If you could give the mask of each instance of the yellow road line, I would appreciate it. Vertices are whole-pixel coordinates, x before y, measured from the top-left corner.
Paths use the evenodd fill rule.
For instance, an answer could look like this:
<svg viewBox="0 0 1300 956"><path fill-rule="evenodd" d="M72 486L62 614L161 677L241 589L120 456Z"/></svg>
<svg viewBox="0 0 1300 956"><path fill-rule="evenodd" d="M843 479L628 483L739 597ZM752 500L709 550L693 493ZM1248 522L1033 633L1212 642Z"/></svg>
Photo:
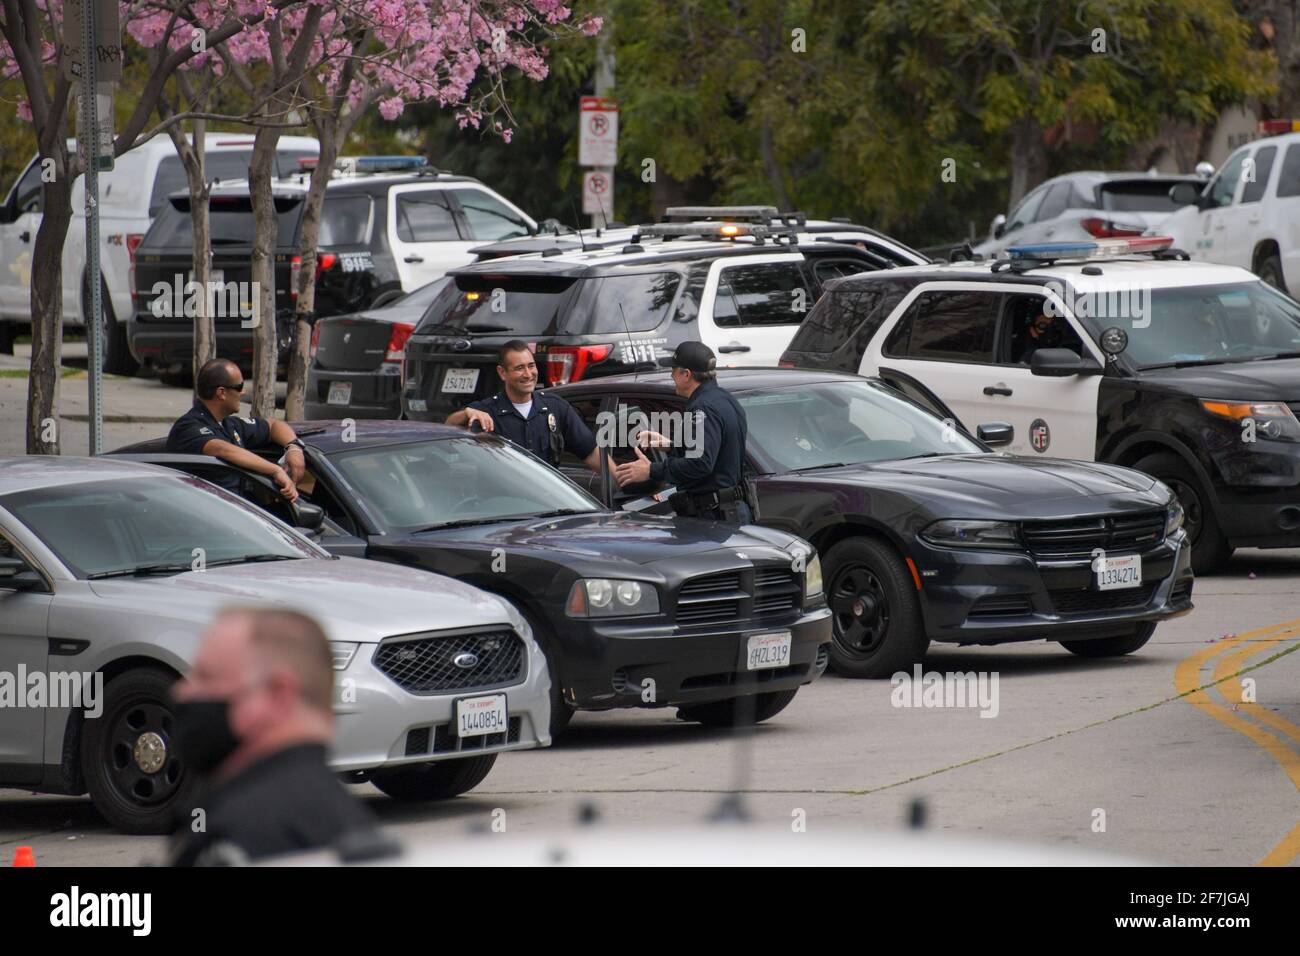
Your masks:
<svg viewBox="0 0 1300 956"><path fill-rule="evenodd" d="M1243 689L1240 682L1230 680L1240 672L1249 658L1273 649L1267 642L1287 638L1269 636L1232 653L1221 659L1215 668L1214 677L1216 688L1228 704L1279 731L1300 744L1300 727L1262 706L1256 701L1250 702L1243 700Z"/></svg>
<svg viewBox="0 0 1300 956"><path fill-rule="evenodd" d="M1211 684L1201 685L1200 674L1202 667L1215 657L1243 646L1249 651L1254 641L1267 637L1279 639L1300 633L1300 619L1241 633L1190 655L1177 665L1174 679L1175 687L1190 704L1222 724L1242 734L1262 748L1280 764L1300 793L1300 755L1272 734L1212 701L1205 692ZM1264 866L1285 866L1300 856L1300 823L1258 862ZM1251 654L1238 651L1230 657L1243 660ZM1236 670L1227 670L1222 676L1234 674Z"/></svg>

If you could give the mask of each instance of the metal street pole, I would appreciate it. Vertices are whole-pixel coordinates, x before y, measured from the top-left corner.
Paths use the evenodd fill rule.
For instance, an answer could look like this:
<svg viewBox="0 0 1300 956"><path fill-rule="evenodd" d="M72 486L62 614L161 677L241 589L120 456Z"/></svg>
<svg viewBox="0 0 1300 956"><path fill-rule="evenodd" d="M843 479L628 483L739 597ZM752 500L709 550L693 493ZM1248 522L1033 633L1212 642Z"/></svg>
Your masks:
<svg viewBox="0 0 1300 956"><path fill-rule="evenodd" d="M613 29L613 17L607 14L604 19L601 31L597 34L594 79L594 94L605 98L614 89L616 58L612 35ZM606 217L614 218L613 208L606 208L600 213L591 213L591 228L596 229L605 226L607 222ZM612 184L614 180L614 169L610 167L601 170L607 174L608 182Z"/></svg>
<svg viewBox="0 0 1300 956"><path fill-rule="evenodd" d="M102 357L104 349L101 292L98 191L99 139L96 38L96 0L83 0L83 18L82 137L85 144L82 151L85 161L86 245L89 300L87 323L89 388L89 454L93 456L101 455L103 442L103 394Z"/></svg>

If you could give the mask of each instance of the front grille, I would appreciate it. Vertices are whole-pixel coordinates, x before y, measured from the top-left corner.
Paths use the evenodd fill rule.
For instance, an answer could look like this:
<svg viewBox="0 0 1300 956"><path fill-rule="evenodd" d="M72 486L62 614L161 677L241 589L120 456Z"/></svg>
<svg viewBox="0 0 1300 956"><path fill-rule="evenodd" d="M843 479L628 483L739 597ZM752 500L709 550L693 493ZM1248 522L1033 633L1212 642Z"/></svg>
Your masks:
<svg viewBox="0 0 1300 956"><path fill-rule="evenodd" d="M1021 525L1026 546L1035 554L1047 556L1090 555L1094 549L1113 550L1147 549L1163 541L1166 516L1163 510L1133 513L1111 517L1077 518L1055 521L1026 521Z"/></svg>
<svg viewBox="0 0 1300 956"><path fill-rule="evenodd" d="M509 630L483 633L434 635L388 641L380 645L374 655L374 666L407 691L418 694L504 686L518 681L524 676L525 658L523 641ZM471 655L478 660L468 667L456 664L456 659L462 655Z"/></svg>
<svg viewBox="0 0 1300 956"><path fill-rule="evenodd" d="M481 750L518 742L521 736L522 717L509 717L507 732L464 738L457 737L451 723L413 729L407 733L405 756L438 755L448 753ZM432 751L429 746L431 737L433 742Z"/></svg>
<svg viewBox="0 0 1300 956"><path fill-rule="evenodd" d="M1048 591L1054 610L1059 613L1080 613L1108 611L1142 607L1149 603L1157 585L1150 584L1134 588L1118 589L1106 591L1096 591L1085 589L1054 589Z"/></svg>
<svg viewBox="0 0 1300 956"><path fill-rule="evenodd" d="M1032 610L1028 597L1022 596L1011 596L1007 597L1000 596L979 598L973 605L967 616L968 619L1001 618L1011 616L1022 616L1030 614Z"/></svg>
<svg viewBox="0 0 1300 956"><path fill-rule="evenodd" d="M787 614L798 609L802 600L802 578L785 565L757 567L753 570L718 572L689 579L678 591L675 620L680 625L724 624L743 619Z"/></svg>

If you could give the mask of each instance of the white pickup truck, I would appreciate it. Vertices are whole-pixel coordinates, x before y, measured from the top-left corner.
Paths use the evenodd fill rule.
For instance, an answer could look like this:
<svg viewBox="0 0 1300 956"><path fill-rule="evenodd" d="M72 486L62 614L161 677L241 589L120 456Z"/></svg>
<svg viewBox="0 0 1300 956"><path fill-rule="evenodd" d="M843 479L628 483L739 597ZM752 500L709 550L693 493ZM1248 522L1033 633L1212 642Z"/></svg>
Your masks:
<svg viewBox="0 0 1300 956"><path fill-rule="evenodd" d="M170 138L160 134L116 159L114 170L100 174L102 317L105 332L103 362L105 371L131 375L137 367L127 347L126 324L133 310L129 272L134 252L169 193L186 188L186 175ZM8 192L0 209L0 352L12 353L14 336L30 321L30 293L33 249L42 214L42 169L39 157L34 157ZM78 177L72 192L73 217L63 251L63 320L66 327L85 327L90 295L86 269L84 180ZM254 139L250 134L208 133L204 141L208 179L221 180L247 177ZM319 141L310 137L282 136L277 149L277 174L282 176L298 170L298 159L319 155Z"/></svg>

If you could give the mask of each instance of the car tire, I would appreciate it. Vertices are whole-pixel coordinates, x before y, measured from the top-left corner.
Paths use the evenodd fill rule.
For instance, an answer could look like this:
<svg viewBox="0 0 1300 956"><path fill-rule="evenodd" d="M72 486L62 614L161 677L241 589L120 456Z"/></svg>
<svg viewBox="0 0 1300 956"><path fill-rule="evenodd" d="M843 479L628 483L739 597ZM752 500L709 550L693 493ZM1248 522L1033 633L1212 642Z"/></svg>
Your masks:
<svg viewBox="0 0 1300 956"><path fill-rule="evenodd" d="M177 678L173 673L157 668L141 668L118 675L105 685L102 715L84 722L80 750L82 773L91 798L98 812L114 827L129 834L161 834L173 831L195 787L195 776L186 769L182 755L172 752L175 722L170 691ZM145 761L162 759L152 771ZM141 743L153 746L142 752Z"/></svg>
<svg viewBox="0 0 1300 956"><path fill-rule="evenodd" d="M679 708L678 713L679 718L711 727L726 727L747 726L765 721L783 711L793 701L798 689L762 693L742 698L738 698Z"/></svg>
<svg viewBox="0 0 1300 956"><path fill-rule="evenodd" d="M401 801L423 801L447 799L466 793L484 780L492 768L498 755L490 753L475 756L404 766L376 772L370 779L375 787L391 798Z"/></svg>
<svg viewBox="0 0 1300 956"><path fill-rule="evenodd" d="M1281 265L1280 257L1275 253L1264 258L1259 262L1256 273L1262 280L1286 295L1287 290Z"/></svg>
<svg viewBox="0 0 1300 956"><path fill-rule="evenodd" d="M1192 548L1192 568L1196 575L1210 574L1219 569L1227 562L1234 550L1223 533L1208 492L1190 467L1179 457L1171 453L1158 453L1143 458L1134 464L1133 468L1161 480L1173 490L1184 510L1185 526Z"/></svg>
<svg viewBox="0 0 1300 956"><path fill-rule="evenodd" d="M568 727L576 710L563 699L562 685L558 678L557 669L553 662L551 649L554 639L549 629L541 626L536 616L525 609L519 601L511 599L511 603L527 621L546 659L551 686L549 731L553 745L556 740Z"/></svg>
<svg viewBox="0 0 1300 956"><path fill-rule="evenodd" d="M126 323L117 321L114 315L107 287L101 286L101 325L103 332L102 343L101 368L104 373L131 376L137 372L139 365L130 353ZM86 315L90 306L89 279L84 277L82 285L83 297L82 315Z"/></svg>
<svg viewBox="0 0 1300 956"><path fill-rule="evenodd" d="M1126 655L1135 652L1146 644L1152 636L1156 628L1156 622L1148 622L1138 626L1133 635L1106 638L1060 642L1065 649L1078 656L1088 658L1106 658Z"/></svg>
<svg viewBox="0 0 1300 956"><path fill-rule="evenodd" d="M884 541L871 538L851 538L834 545L823 558L827 600L832 610L832 640L830 644L830 667L840 675L858 678L885 678L922 662L929 644L912 575L898 553Z"/></svg>

